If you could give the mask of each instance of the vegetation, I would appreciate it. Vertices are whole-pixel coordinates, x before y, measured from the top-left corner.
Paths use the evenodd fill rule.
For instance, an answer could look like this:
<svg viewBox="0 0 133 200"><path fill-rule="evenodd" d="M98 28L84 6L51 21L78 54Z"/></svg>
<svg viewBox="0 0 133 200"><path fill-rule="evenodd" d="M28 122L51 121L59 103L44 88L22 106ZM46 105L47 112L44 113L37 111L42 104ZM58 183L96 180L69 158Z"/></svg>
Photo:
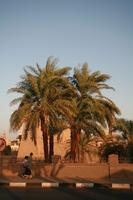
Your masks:
<svg viewBox="0 0 133 200"><path fill-rule="evenodd" d="M105 89L112 89L111 87L106 84L106 82L110 77L110 76L106 74L102 74L101 72L97 71L93 73L91 73L89 69L87 64L86 63L79 69L80 68L75 68L73 77L71 78L73 85L74 85L77 92L74 103L75 109L76 110L75 117L71 123L70 122L71 130L71 155L73 160L79 160L79 146L81 130L83 130L88 137L91 135L100 135L103 139L105 134L105 129L107 128L111 129L115 121L115 116L116 114L120 114L120 111L116 105L109 99L102 95L102 90Z"/></svg>
<svg viewBox="0 0 133 200"><path fill-rule="evenodd" d="M126 145L122 137L118 135L111 135L106 136L106 142L105 142L100 146L99 151L101 159L102 162L102 160L104 161L108 161L108 156L112 154L117 154L119 159L122 159L126 157Z"/></svg>
<svg viewBox="0 0 133 200"><path fill-rule="evenodd" d="M117 132L116 131L120 133L123 138L124 147L125 145L126 147L126 154L125 156L126 160L130 161L128 162L133 162L133 122L132 120L128 120L121 118L116 120L116 124L113 128L113 131Z"/></svg>
<svg viewBox="0 0 133 200"><path fill-rule="evenodd" d="M19 103L18 107L12 114L10 118L10 124L12 131L16 131L20 129L23 124L24 128L24 134L25 140L29 133L36 145L36 135L40 127L42 133L44 146L45 160L47 163L51 159L52 155L49 155L48 148L48 134L50 134L50 145L53 145L53 131L57 126L59 129L64 122L64 126L68 124L68 117L70 121L73 114L73 108L71 102L72 97L73 93L72 87L68 81L66 75L70 69L69 67L57 68L56 65L56 59L49 58L45 66L42 70L37 63L36 68L28 66L27 69L24 69L25 75L21 77L22 81L19 82L16 87L9 89L9 92L16 92L21 94L21 97L14 99L11 103L11 105ZM50 146L50 153L53 154L53 147Z"/></svg>
<svg viewBox="0 0 133 200"><path fill-rule="evenodd" d="M12 151L11 153L11 146L9 145L7 145L2 153L4 153L2 154L8 156L11 155Z"/></svg>
<svg viewBox="0 0 133 200"><path fill-rule="evenodd" d="M44 146L45 161L49 162L54 154L53 147L54 144L53 139L54 134L61 133L64 128L71 128L71 151L70 156L73 161L79 160L86 150L83 147L82 143L86 144L90 137L97 135L105 139L105 129L109 128L109 133L112 134L112 127L114 127L116 123L116 115L120 115L120 110L114 103L114 102L103 95L102 91L106 89L114 89L106 83L110 78L108 74L103 74L99 71L91 73L87 64L87 62L80 67L76 67L72 76L68 75L71 69L70 67L57 67L57 60L51 57L47 61L46 66L42 69L37 63L36 67L27 66L24 70L25 74L21 77L21 81L14 87L8 90L11 92L19 93L21 95L12 101L10 105L18 104L18 108L13 112L10 118L10 126L13 131L18 131L23 125L25 140L29 134L35 143L36 145L36 136L38 133L38 129L40 129L42 133ZM84 137L82 134L84 131Z"/></svg>

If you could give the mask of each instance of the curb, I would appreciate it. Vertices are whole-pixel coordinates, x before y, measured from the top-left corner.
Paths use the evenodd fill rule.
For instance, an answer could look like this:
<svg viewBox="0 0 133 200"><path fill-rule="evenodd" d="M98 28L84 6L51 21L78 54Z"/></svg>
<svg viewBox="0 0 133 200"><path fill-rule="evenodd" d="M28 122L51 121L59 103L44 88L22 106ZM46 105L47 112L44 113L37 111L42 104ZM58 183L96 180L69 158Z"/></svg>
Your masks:
<svg viewBox="0 0 133 200"><path fill-rule="evenodd" d="M52 183L46 182L42 182L41 185L42 189L43 188L56 187L56 188L59 187L59 183L58 182Z"/></svg>
<svg viewBox="0 0 133 200"><path fill-rule="evenodd" d="M76 183L76 188L84 188L82 187L93 188L94 187L94 183Z"/></svg>
<svg viewBox="0 0 133 200"><path fill-rule="evenodd" d="M62 182L64 183L52 182L39 182L41 183L33 182L29 182L31 183L25 182L0 182L0 186L15 187L27 187L34 186L38 187L36 186L43 188L51 188L66 187L82 188L92 188L96 185L93 183L80 183L82 182L74 183L70 183Z"/></svg>
<svg viewBox="0 0 133 200"><path fill-rule="evenodd" d="M115 189L131 189L132 184L131 186L131 184L123 183L112 183L112 188Z"/></svg>
<svg viewBox="0 0 133 200"><path fill-rule="evenodd" d="M76 182L78 183L66 183L50 182L38 182L40 183L34 182L29 182L31 183L23 182L0 182L0 186L20 188L29 187L33 187L48 188L52 188L67 187L80 188L101 188L118 189L133 189L133 184L123 183L113 183L103 184L90 182L88 183Z"/></svg>

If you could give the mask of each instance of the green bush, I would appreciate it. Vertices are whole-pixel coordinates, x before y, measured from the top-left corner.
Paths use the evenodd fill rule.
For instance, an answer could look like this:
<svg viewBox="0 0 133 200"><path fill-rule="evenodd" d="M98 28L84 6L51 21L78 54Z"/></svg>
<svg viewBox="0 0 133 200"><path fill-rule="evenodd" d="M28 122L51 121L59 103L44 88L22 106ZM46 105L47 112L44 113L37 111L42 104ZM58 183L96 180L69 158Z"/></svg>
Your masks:
<svg viewBox="0 0 133 200"><path fill-rule="evenodd" d="M133 143L129 143L127 147L127 157L129 162L133 163Z"/></svg>
<svg viewBox="0 0 133 200"><path fill-rule="evenodd" d="M126 149L122 144L118 144L108 143L103 146L101 157L102 155L102 159L107 161L108 160L108 156L112 154L117 154L119 158L119 159L125 157L126 157Z"/></svg>

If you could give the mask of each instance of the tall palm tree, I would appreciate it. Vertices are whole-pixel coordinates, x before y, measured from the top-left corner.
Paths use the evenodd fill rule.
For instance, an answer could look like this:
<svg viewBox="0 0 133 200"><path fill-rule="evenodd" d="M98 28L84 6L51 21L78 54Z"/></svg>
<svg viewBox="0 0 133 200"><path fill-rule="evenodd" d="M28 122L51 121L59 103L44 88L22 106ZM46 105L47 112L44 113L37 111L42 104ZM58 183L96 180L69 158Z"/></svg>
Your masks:
<svg viewBox="0 0 133 200"><path fill-rule="evenodd" d="M113 102L102 95L101 91L104 89L113 89L105 83L110 77L110 76L106 74L102 74L101 72L97 71L93 73L89 72L88 66L85 62L81 69L77 68L74 69L74 74L71 80L75 87L77 91L77 95L74 102L74 106L75 106L77 111L75 117L71 122L71 155L73 160L76 160L76 154L77 156L79 151L78 146L80 140L80 136L81 130L84 130L86 134L91 135L89 134L94 134L94 135L98 134L104 137L104 128L107 128L107 125L111 126L111 124L114 119L116 113L117 115L120 111L119 110Z"/></svg>
<svg viewBox="0 0 133 200"><path fill-rule="evenodd" d="M54 125L56 120L63 120L67 122L70 118L73 113L73 108L70 99L72 91L72 88L66 76L70 69L69 67L57 68L56 63L56 59L48 58L46 65L43 69L40 68L38 64L37 64L36 68L28 66L25 70L24 68L25 74L22 79L17 85L17 87L9 89L9 92L16 92L21 94L22 96L13 100L10 105L14 104L19 103L18 109L13 112L10 118L10 125L12 130L19 130L24 123L24 135L26 139L29 133L36 144L36 136L38 128L41 127L42 134L43 138L44 147L45 161L48 162L48 131L49 127Z"/></svg>

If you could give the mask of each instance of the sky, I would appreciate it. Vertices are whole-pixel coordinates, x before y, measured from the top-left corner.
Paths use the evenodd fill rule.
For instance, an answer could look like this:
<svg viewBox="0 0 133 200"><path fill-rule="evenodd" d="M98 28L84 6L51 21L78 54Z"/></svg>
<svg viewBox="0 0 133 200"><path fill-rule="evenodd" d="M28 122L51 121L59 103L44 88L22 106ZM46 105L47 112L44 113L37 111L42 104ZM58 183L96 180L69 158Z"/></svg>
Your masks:
<svg viewBox="0 0 133 200"><path fill-rule="evenodd" d="M121 117L126 119L133 120L133 65L133 0L0 0L0 135L4 133L8 134L12 139L14 133L10 133L9 128L9 121L11 113L17 108L9 105L12 100L17 97L17 94L7 94L8 89L14 87L20 80L20 76L24 74L23 68L27 65L34 66L37 62L41 67L45 66L48 57L53 56L59 59L58 66L70 66L73 68L78 65L87 62L91 71L93 72L97 70L108 74L112 77L107 83L116 89L115 91L109 90L103 93L112 100L113 100L120 109L122 113Z"/></svg>

